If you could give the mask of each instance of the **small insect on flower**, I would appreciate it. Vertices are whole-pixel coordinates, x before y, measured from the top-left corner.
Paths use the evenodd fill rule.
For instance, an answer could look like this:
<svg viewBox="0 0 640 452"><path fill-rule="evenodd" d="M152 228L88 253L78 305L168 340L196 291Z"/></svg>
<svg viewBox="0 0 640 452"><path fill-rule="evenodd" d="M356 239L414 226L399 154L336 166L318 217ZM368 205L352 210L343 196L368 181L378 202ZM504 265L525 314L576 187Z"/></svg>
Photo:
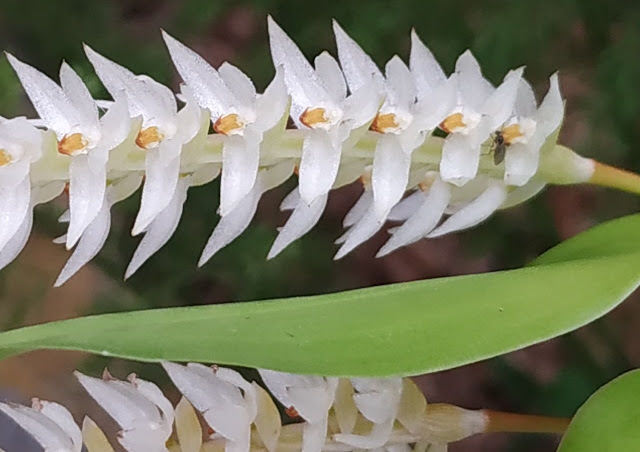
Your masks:
<svg viewBox="0 0 640 452"><path fill-rule="evenodd" d="M493 156L493 161L496 166L503 162L505 158L507 148L509 144L505 142L504 136L502 131L497 131L493 136L492 150Z"/></svg>

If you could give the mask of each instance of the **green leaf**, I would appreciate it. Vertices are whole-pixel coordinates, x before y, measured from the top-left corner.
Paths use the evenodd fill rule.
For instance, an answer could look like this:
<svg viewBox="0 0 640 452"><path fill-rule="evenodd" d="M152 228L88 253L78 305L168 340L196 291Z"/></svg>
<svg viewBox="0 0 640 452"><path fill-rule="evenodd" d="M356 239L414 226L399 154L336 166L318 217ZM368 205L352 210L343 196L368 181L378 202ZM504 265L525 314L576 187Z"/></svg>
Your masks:
<svg viewBox="0 0 640 452"><path fill-rule="evenodd" d="M256 302L142 311L94 316L17 329L0 334L0 357L42 348L80 350L146 361L164 360L214 362L221 364L268 368L298 373L353 376L411 375L451 368L498 355L555 337L584 325L605 314L619 304L640 282L640 214L605 223L553 248L524 269L389 285L327 295Z"/></svg>
<svg viewBox="0 0 640 452"><path fill-rule="evenodd" d="M606 384L593 394L577 412L561 442L558 452L579 452L636 451L640 449L640 405L639 401L640 387L640 370L634 370L623 375Z"/></svg>

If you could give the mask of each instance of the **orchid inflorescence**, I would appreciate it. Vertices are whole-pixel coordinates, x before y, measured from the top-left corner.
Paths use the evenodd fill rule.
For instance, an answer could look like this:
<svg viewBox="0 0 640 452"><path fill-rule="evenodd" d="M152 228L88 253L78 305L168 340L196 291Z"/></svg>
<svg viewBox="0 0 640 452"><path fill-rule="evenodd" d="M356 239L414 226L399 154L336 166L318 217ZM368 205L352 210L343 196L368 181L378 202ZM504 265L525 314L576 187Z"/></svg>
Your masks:
<svg viewBox="0 0 640 452"><path fill-rule="evenodd" d="M83 387L120 427L117 440L127 452L212 452L216 451L239 452L318 452L325 451L342 452L372 450L381 452L446 451L448 443L486 431L489 423L488 416L484 411L472 411L445 404L428 404L418 387L408 378L371 379L367 378L341 378L297 375L267 370L259 370L262 380L293 422L283 426L279 410L267 391L255 382L246 381L239 372L231 369L192 363L186 365L164 362L163 366L171 379L183 396L175 408L156 385L131 374L126 381L117 380L107 371L98 379L76 372L76 376ZM0 402L0 410L30 434L48 452L81 452L83 444L89 452L114 452L112 445L98 425L88 417L84 417L81 430L67 409L54 402L33 399L32 407Z"/></svg>
<svg viewBox="0 0 640 452"><path fill-rule="evenodd" d="M288 35L269 17L270 44L276 75L263 94L258 94L251 80L237 68L225 62L216 70L201 57L163 31L162 35L183 83L178 96L148 76L136 75L85 46L86 54L113 101L94 100L80 77L64 62L60 70L60 86L39 71L8 54L8 58L39 115L39 119L2 119L0 123L0 269L12 261L25 245L31 229L34 206L54 199L67 187L70 208L59 220L70 223L66 234L55 241L75 249L55 284L61 285L99 252L110 230L110 208L135 192L144 180L141 204L131 233L145 233L126 271L127 278L170 239L177 227L189 188L210 182L221 173L220 220L200 257L199 266L241 234L251 222L262 194L298 174L298 185L283 201L280 209L293 211L267 256L272 258L311 229L321 217L330 190L360 180L365 189L343 221L347 231L336 242L342 244L335 258L340 258L376 233L388 221L400 223L377 255L382 256L425 237L435 237L474 226L488 218L493 212L521 203L540 191L547 183L586 182L594 173L594 163L555 143L564 112L557 75L551 76L549 91L539 106L521 68L509 72L497 88L485 79L475 58L468 50L458 58L454 72L448 77L414 31L409 67L396 55L387 63L383 74L370 58L334 21L339 63L327 52L320 53L312 66ZM432 134L437 128L446 134L445 139ZM286 128L290 116L296 128Z"/></svg>

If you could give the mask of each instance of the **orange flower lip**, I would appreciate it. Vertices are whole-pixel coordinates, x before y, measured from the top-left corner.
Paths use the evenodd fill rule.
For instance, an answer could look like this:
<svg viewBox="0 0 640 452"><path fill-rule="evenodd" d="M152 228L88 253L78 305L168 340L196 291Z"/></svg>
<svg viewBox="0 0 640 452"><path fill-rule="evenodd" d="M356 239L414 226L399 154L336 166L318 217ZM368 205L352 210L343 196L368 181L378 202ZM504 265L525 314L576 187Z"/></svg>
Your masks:
<svg viewBox="0 0 640 452"><path fill-rule="evenodd" d="M514 143L518 139L524 137L524 134L520 128L519 124L511 124L501 130L502 135L504 142L508 145Z"/></svg>
<svg viewBox="0 0 640 452"><path fill-rule="evenodd" d="M399 125L396 115L392 113L387 113L383 114L377 114L372 123L370 127L370 130L380 133L386 133L394 131L398 129Z"/></svg>
<svg viewBox="0 0 640 452"><path fill-rule="evenodd" d="M75 155L82 151L87 147L88 143L87 141L81 133L74 133L69 135L65 135L58 143L58 153L66 155Z"/></svg>
<svg viewBox="0 0 640 452"><path fill-rule="evenodd" d="M156 146L164 139L164 135L159 131L158 127L152 126L141 130L138 134L135 141L136 145L143 149L148 149L152 148Z"/></svg>
<svg viewBox="0 0 640 452"><path fill-rule="evenodd" d="M463 120L463 114L458 112L459 113L454 113L448 116L440 123L439 128L448 133L452 133L458 130L467 126L467 125Z"/></svg>
<svg viewBox="0 0 640 452"><path fill-rule="evenodd" d="M0 149L0 167L7 165L12 162L12 160L11 156L6 150L2 149Z"/></svg>
<svg viewBox="0 0 640 452"><path fill-rule="evenodd" d="M238 114L233 113L219 117L216 121L213 126L213 130L217 133L225 135L231 135L236 134L243 130L245 124L240 118Z"/></svg>
<svg viewBox="0 0 640 452"><path fill-rule="evenodd" d="M326 115L326 110L323 108L316 108L310 109L308 108L301 114L299 119L301 123L310 128L314 128L320 125L326 124L329 121Z"/></svg>

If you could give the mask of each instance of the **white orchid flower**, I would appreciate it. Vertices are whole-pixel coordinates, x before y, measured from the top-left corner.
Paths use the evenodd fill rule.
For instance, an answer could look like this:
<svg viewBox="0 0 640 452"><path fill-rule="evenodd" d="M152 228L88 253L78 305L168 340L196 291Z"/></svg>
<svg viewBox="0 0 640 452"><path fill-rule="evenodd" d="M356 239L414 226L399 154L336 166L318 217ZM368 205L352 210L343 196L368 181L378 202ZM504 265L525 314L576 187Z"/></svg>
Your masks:
<svg viewBox="0 0 640 452"><path fill-rule="evenodd" d="M32 399L32 406L28 407L0 402L0 410L26 431L41 445L45 452L80 452L82 448L82 435L71 414L65 407L56 403L37 399Z"/></svg>
<svg viewBox="0 0 640 452"><path fill-rule="evenodd" d="M288 96L281 71L277 70L275 78L262 95L258 95L252 82L242 71L228 63L224 63L217 71L200 56L163 31L163 36L177 70L185 82L191 89L201 108L209 110L215 132L225 135L223 150L220 212L223 217L233 210L254 185L258 171L261 144L263 140L264 133L276 126L287 112Z"/></svg>
<svg viewBox="0 0 640 452"><path fill-rule="evenodd" d="M131 117L142 117L142 126L135 140L137 146L146 151L145 162L145 181L142 194L141 206L132 231L133 236L143 232L171 201L177 186L180 170L180 157L183 146L193 140L201 126L201 111L189 89L182 90L188 103L178 112L175 95L166 87L146 76L137 76L127 69L104 57L85 45L85 52L100 79L114 100L124 99L127 103Z"/></svg>
<svg viewBox="0 0 640 452"><path fill-rule="evenodd" d="M60 71L61 86L36 69L7 54L8 59L32 102L44 125L54 132L58 139L57 152L71 157L69 172L70 221L66 244L68 250L75 245L85 230L98 214L102 206L106 188L106 166L110 151L123 142L129 133L130 121L126 106L116 106L100 120L97 105L86 86L77 74L67 63L63 61Z"/></svg>
<svg viewBox="0 0 640 452"><path fill-rule="evenodd" d="M250 452L251 426L257 414L257 404L255 388L234 370L216 367L212 368L196 363L190 363L185 366L164 361L163 366L171 379L178 388L197 410L201 412L207 423L216 433L226 439L225 452Z"/></svg>
<svg viewBox="0 0 640 452"><path fill-rule="evenodd" d="M298 415L307 422L304 427L301 452L319 452L323 450L328 427L328 412L333 404L338 383L338 379L329 377L309 376L298 375L263 369L259 369L259 373L268 389L273 395L290 413Z"/></svg>
<svg viewBox="0 0 640 452"><path fill-rule="evenodd" d="M456 63L457 84L458 84L456 104L439 126L449 134L443 145L440 172L443 180L461 186L476 176L478 170L482 143L490 138L491 133L499 129L512 115L523 70L520 68L509 72L500 86L495 89L483 76L478 63L470 51L466 51L458 59Z"/></svg>
<svg viewBox="0 0 640 452"><path fill-rule="evenodd" d="M10 120L0 120L0 257L6 246L10 246L16 235L27 217L31 218L31 182L29 174L32 163L40 158L42 151L42 133L31 125L23 118L17 118Z"/></svg>
<svg viewBox="0 0 640 452"><path fill-rule="evenodd" d="M537 171L541 147L547 139L561 124L564 113L564 106L559 87L558 77L555 73L550 79L550 86L546 96L538 108L536 108L536 100L532 88L524 79L520 80L515 106L514 116L507 121L500 131L505 146L507 146L505 153L505 169L504 180L508 185L521 186L527 183Z"/></svg>
<svg viewBox="0 0 640 452"><path fill-rule="evenodd" d="M357 90L371 73L378 90L385 99L371 126L372 130L383 135L377 142L373 163L372 186L373 191L375 216L379 223L383 223L390 210L402 197L407 187L411 162L411 154L445 117L454 104L456 92L456 75L449 80L431 53L420 40L415 32L412 32L411 71L396 55L386 64L384 76L372 60L356 42L334 21L333 26L338 49L339 58L350 90Z"/></svg>
<svg viewBox="0 0 640 452"><path fill-rule="evenodd" d="M316 57L314 69L296 45L276 23L270 16L268 24L272 57L275 66L283 69L285 83L292 102L291 109L291 116L296 125L305 132L303 147L299 170L299 189L301 200L309 205L315 200L327 194L332 187L336 179L345 142L356 135L364 133L368 124L372 121L381 101L372 79L365 81L358 90L351 90L351 95L347 97L347 90L343 75L335 59L325 52Z"/></svg>
<svg viewBox="0 0 640 452"><path fill-rule="evenodd" d="M166 442L172 433L172 426L174 418L174 411L171 404L156 385L138 378L133 374L129 376L127 382L114 379L106 370L102 379L90 377L77 372L75 374L80 383L91 396L116 422L122 430L118 434L119 443L129 452L167 452Z"/></svg>
<svg viewBox="0 0 640 452"><path fill-rule="evenodd" d="M389 441L399 408L402 394L403 383L401 378L380 379L354 378L351 382L356 392L353 396L355 404L364 417L373 423L373 427L369 435L347 434L341 433L334 435L334 440L347 444L355 448L368 449L373 449L384 446Z"/></svg>

